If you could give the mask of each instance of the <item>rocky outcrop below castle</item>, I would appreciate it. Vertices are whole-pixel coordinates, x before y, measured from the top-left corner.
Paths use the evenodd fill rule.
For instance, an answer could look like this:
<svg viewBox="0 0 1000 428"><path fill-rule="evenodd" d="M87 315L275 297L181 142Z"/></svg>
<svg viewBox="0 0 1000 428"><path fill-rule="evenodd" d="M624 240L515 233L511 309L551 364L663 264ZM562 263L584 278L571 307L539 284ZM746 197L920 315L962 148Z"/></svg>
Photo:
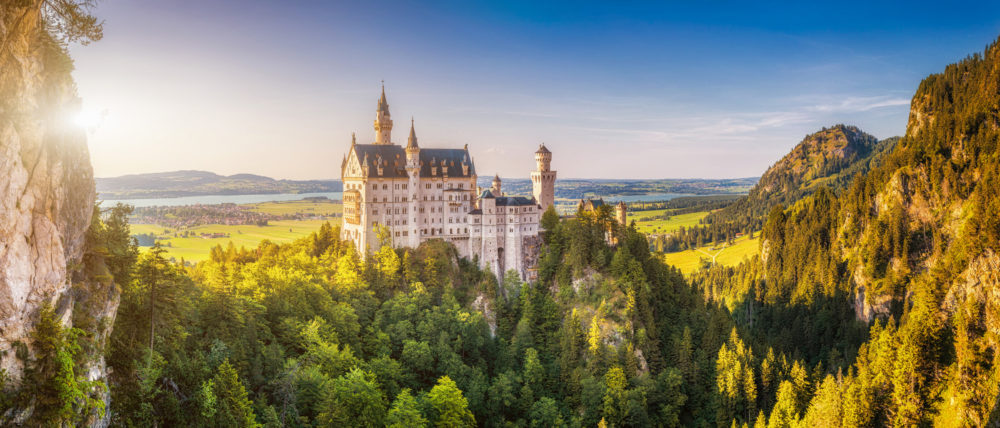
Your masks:
<svg viewBox="0 0 1000 428"><path fill-rule="evenodd" d="M117 292L107 275L100 277L90 275L82 268L87 245L87 232L93 216L95 196L93 175L85 133L70 120L80 104L70 73L72 63L57 40L43 27L39 6L0 5L0 166L0 362L2 394L13 398L29 379L24 379L38 351L33 336L42 308L50 307L63 326L70 327L76 319L98 320L79 326L94 344L79 357L90 359L83 365L88 379L102 381L106 375L100 353L117 309ZM20 406L16 404L0 416L0 424L22 424L30 416L33 405L30 400Z"/></svg>

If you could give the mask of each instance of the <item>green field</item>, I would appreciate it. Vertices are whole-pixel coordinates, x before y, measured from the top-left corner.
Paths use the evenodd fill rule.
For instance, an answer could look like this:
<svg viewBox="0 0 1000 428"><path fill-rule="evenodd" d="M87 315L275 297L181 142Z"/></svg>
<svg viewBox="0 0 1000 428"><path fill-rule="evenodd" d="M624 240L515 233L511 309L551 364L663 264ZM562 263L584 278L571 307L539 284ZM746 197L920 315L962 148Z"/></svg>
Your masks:
<svg viewBox="0 0 1000 428"><path fill-rule="evenodd" d="M319 229L325 220L291 220L289 221L273 221L267 226L243 225L206 225L185 229L195 235L187 238L179 237L173 237L175 230L156 225L142 224L131 225L132 234L152 233L163 239L159 242L167 249L167 255L178 259L183 258L187 261L197 262L207 259L211 248L217 245L227 246L230 241L237 247L244 246L250 248L254 248L262 241L266 239L278 243L290 242L296 239L306 236ZM231 236L227 238L204 238L197 236L202 233L227 233Z"/></svg>
<svg viewBox="0 0 1000 428"><path fill-rule="evenodd" d="M662 215L674 210L664 209L659 210L637 211L629 213L629 222L634 220L638 231L647 234L662 234L675 231L682 227L690 227L699 224L700 220L708 215L709 211L690 213L671 216L669 220L660 220L640 221L643 219Z"/></svg>
<svg viewBox="0 0 1000 428"><path fill-rule="evenodd" d="M702 258L711 260L715 255L715 262L727 266L733 266L759 253L759 237L749 239L745 236L735 240L734 244L730 246L708 246L696 249L664 254L665 262L680 269L684 275L688 275L700 268Z"/></svg>
<svg viewBox="0 0 1000 428"><path fill-rule="evenodd" d="M209 224L179 230L151 224L131 224L132 234L154 234L167 250L167 255L178 259L183 258L187 261L197 262L207 259L211 248L217 245L228 246L230 241L237 247L255 248L262 240L269 240L278 243L290 242L316 231L326 220L334 224L339 223L340 219L332 216L342 212L342 204L338 202L301 200L297 201L271 202L246 205L250 210L276 215L304 214L308 216L322 216L328 219L290 220L272 221L266 226L244 225L229 225ZM226 233L229 237L213 238L201 238L202 233ZM182 237L183 232L189 232L190 237Z"/></svg>
<svg viewBox="0 0 1000 428"><path fill-rule="evenodd" d="M335 214L340 214L342 211L342 204L338 202L328 201L320 201L300 200L296 201L266 202L248 205L251 211L259 212L277 215L294 214L296 213L322 215L327 216Z"/></svg>

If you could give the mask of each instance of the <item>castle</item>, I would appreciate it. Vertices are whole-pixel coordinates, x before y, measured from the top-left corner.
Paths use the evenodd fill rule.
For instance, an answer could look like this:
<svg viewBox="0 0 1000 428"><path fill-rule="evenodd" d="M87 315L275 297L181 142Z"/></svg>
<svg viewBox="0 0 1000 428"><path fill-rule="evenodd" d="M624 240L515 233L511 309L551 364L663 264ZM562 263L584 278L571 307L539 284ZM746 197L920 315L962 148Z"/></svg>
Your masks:
<svg viewBox="0 0 1000 428"><path fill-rule="evenodd" d="M388 230L393 247L416 247L429 239L441 239L454 245L460 256L479 261L480 267L490 270L501 277L510 270L517 272L522 280L533 280L536 274L541 214L553 204L556 172L551 170L552 153L542 144L535 154L537 170L530 174L534 190L532 197L510 196L503 194L501 181L497 175L489 189L478 189L476 169L467 144L463 149L420 148L412 119L406 147L394 144L391 139L392 121L383 86L377 106L374 124L375 140L372 144L358 144L353 134L350 148L342 161L343 205L342 238L353 242L360 253L364 254L378 246L377 229L384 226Z"/></svg>

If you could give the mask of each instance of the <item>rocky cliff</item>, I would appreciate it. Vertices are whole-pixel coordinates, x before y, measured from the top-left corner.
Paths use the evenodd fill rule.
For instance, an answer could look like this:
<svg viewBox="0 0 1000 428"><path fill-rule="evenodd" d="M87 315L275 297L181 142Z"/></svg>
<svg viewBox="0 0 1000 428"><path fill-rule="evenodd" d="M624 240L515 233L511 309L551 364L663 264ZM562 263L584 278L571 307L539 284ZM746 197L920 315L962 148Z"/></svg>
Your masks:
<svg viewBox="0 0 1000 428"><path fill-rule="evenodd" d="M5 374L5 395L19 388L28 365L36 353L32 335L42 307L50 304L65 327L80 319L78 302L88 301L88 319L113 318L117 303L117 295L108 279L89 278L81 269L87 244L87 233L94 211L94 182L85 133L73 125L71 119L80 105L70 73L72 64L62 45L47 28L41 5L17 1L0 5L0 149L0 368ZM98 351L89 351L95 354L86 369L91 379L101 380L105 375ZM22 420L30 411L30 402L27 409L14 408L0 418L0 423ZM110 323L93 323L85 333L99 341L93 349L100 349L106 332L97 326ZM86 291L101 283L104 294L91 297Z"/></svg>

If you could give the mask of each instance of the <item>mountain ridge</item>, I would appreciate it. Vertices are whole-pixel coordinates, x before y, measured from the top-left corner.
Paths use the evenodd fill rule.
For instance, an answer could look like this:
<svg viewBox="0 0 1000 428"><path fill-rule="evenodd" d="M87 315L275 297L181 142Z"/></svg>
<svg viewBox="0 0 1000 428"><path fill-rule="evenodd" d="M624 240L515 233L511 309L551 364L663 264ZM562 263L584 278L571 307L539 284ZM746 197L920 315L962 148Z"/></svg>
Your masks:
<svg viewBox="0 0 1000 428"><path fill-rule="evenodd" d="M114 177L96 178L96 188L101 198L107 200L139 198L158 198L187 196L288 193L337 192L342 190L341 180L298 180L276 179L256 174L240 173L226 176L207 171L197 170L179 170L153 173L131 174Z"/></svg>

